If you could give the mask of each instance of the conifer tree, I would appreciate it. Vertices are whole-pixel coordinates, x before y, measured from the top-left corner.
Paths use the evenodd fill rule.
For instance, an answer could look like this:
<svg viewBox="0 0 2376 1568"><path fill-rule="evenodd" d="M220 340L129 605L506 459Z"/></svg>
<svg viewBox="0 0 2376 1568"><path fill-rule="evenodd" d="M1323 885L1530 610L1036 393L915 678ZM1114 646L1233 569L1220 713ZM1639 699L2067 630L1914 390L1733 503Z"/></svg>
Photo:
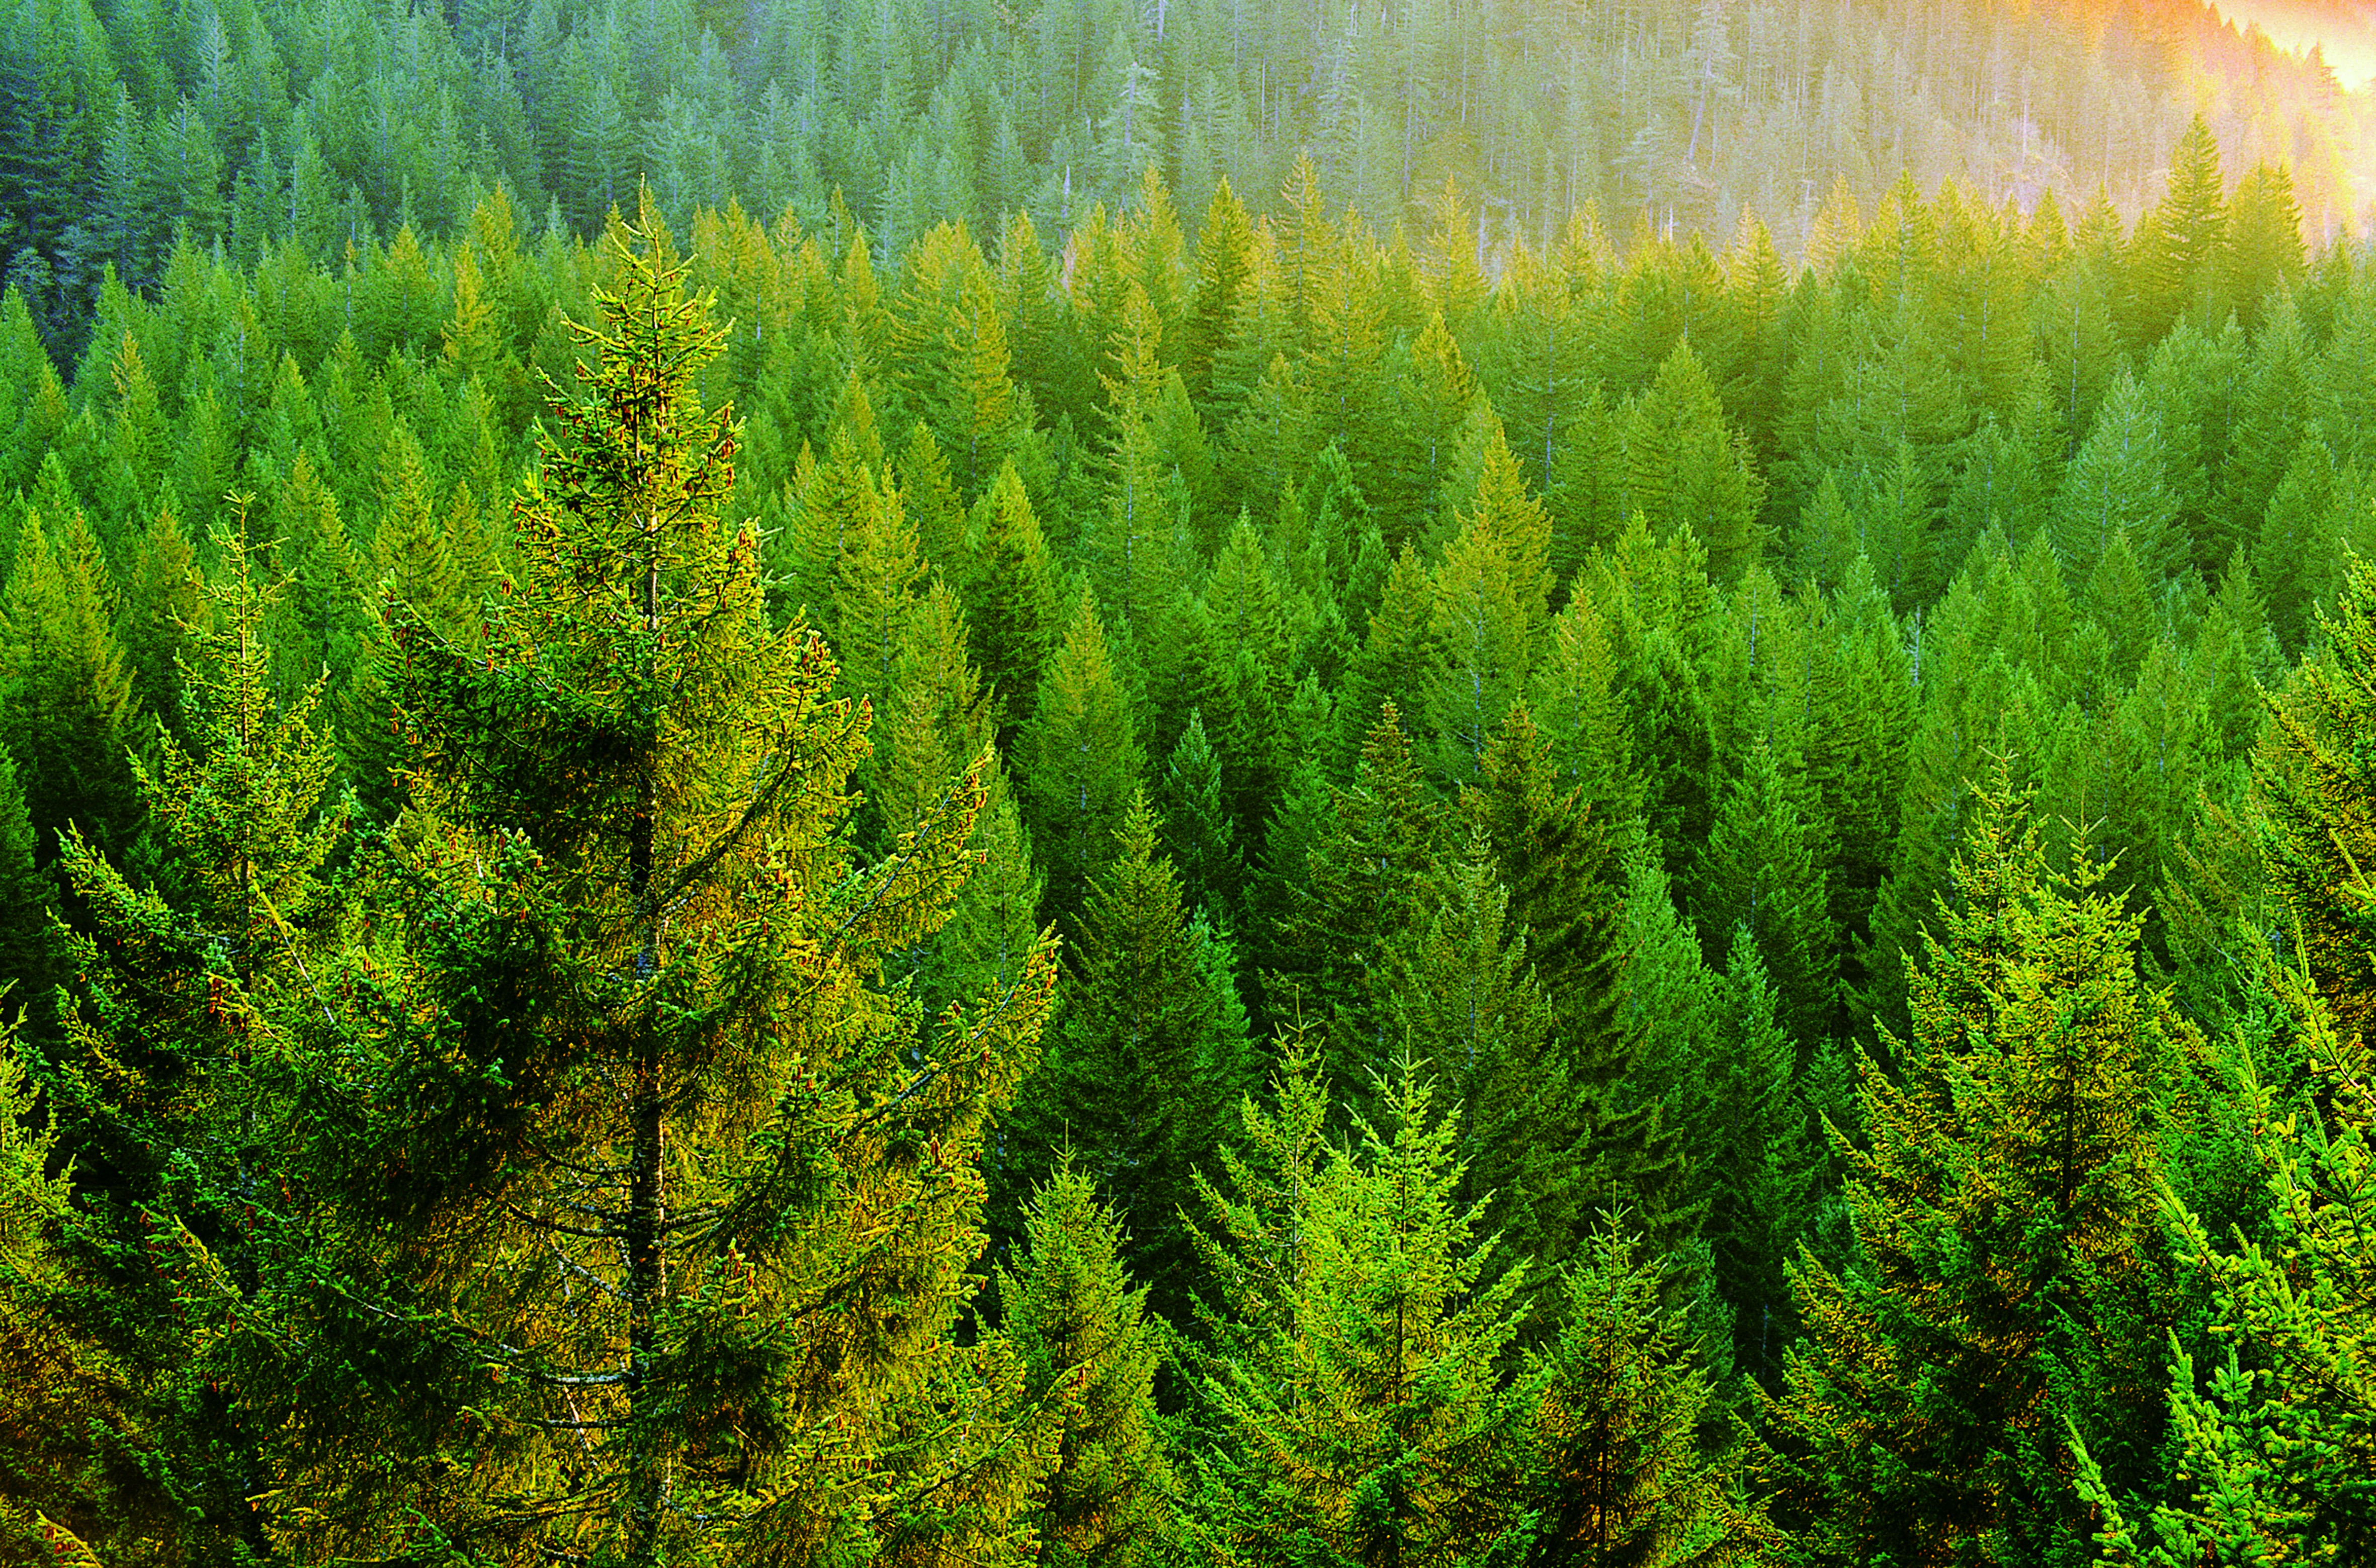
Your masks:
<svg viewBox="0 0 2376 1568"><path fill-rule="evenodd" d="M60 1240L72 1214L73 1173L58 1168L57 1129L18 1058L18 1041L0 1034L0 1544L15 1559L88 1568L105 1551L120 1557L153 1548L176 1524L176 1499L140 1472L136 1447L146 1437L141 1405L121 1364L74 1321L108 1286L77 1269Z"/></svg>
<svg viewBox="0 0 2376 1568"><path fill-rule="evenodd" d="M1906 644L1868 569L1857 568L1814 628L1810 682L1812 714L1807 728L1807 772L1820 800L1821 819L1828 826L1832 857L1825 870L1835 929L1847 952L1840 968L1844 1004L1871 988L1864 956L1878 897L1900 831L1907 754L1916 719L1914 681Z"/></svg>
<svg viewBox="0 0 2376 1568"><path fill-rule="evenodd" d="M142 812L130 757L145 740L146 723L112 622L107 569L80 516L67 519L53 543L42 517L28 513L18 543L17 563L0 603L0 710L6 712L6 737L36 839L36 862L45 868L57 859L61 834L70 824L111 857L130 853Z"/></svg>
<svg viewBox="0 0 2376 1568"><path fill-rule="evenodd" d="M230 1561L264 1548L267 1524L252 1494L267 1490L269 1430L241 1397L246 1364L268 1340L245 1336L284 1304L286 1246L256 1212L268 1193L277 1210L291 1193L285 1153L296 1085L293 1031L318 1003L309 974L331 906L322 872L346 825L326 802L335 761L311 723L320 687L285 707L276 699L272 651L262 636L274 586L259 580L243 538L224 530L213 540L224 570L206 594L214 626L182 669L190 742L165 741L157 775L138 775L162 885L148 888L70 828L62 846L61 875L88 914L89 929L69 943L78 983L44 1083L66 1143L91 1183L77 1243L112 1299L98 1339L138 1376L146 1450L184 1511L180 1547L200 1561ZM172 1225L184 1256L177 1279L155 1266L156 1226Z"/></svg>
<svg viewBox="0 0 2376 1568"><path fill-rule="evenodd" d="M2074 582L2085 583L2117 535L2125 535L2149 581L2163 582L2186 564L2191 553L2178 529L2177 502L2168 485L2159 414L2147 399L2143 385L2124 372L2116 378L2091 431L2065 471L2054 520L2055 545Z"/></svg>
<svg viewBox="0 0 2376 1568"><path fill-rule="evenodd" d="M1657 379L1629 410L1623 441L1630 507L1645 516L1653 535L1662 540L1678 529L1690 529L1705 547L1710 578L1723 585L1735 581L1763 547L1758 523L1765 491L1741 435L1728 426L1712 384L1688 342L1682 342L1659 367Z"/></svg>
<svg viewBox="0 0 2376 1568"><path fill-rule="evenodd" d="M1399 714L1421 712L1425 695L1420 679L1428 663L1431 624L1435 608L1434 574L1414 547L1407 544L1395 558L1337 698L1338 728L1334 748L1339 770L1349 770L1382 707L1391 702Z"/></svg>
<svg viewBox="0 0 2376 1568"><path fill-rule="evenodd" d="M2226 246L2226 196L2217 141L2200 113L2192 118L2171 155L2166 193L2147 223L2140 223L2132 261L2134 298L2133 339L2144 346L2160 341L2181 314L2192 306L2204 284L2216 282L2214 271Z"/></svg>
<svg viewBox="0 0 2376 1568"><path fill-rule="evenodd" d="M1223 794L1220 765L1205 731L1201 710L1194 710L1166 766L1163 819L1167 849L1180 872L1184 896L1221 924L1230 924L1239 907L1244 874L1243 860L1236 842L1235 826Z"/></svg>
<svg viewBox="0 0 2376 1568"><path fill-rule="evenodd" d="M2264 302L2278 286L2298 287L2304 281L2306 264L2299 208L2287 164L2262 162L2246 172L2228 198L2226 245L2219 258L2219 294L2236 312L2247 332L2257 327Z"/></svg>
<svg viewBox="0 0 2376 1568"><path fill-rule="evenodd" d="M2376 1280L2368 1239L2376 1216L2376 1114L2362 1043L2338 1037L2307 976L2285 970L2271 977L2287 1018L2300 1031L2318 1091L2312 1105L2290 1107L2243 1050L2238 1084L2251 1140L2252 1173L2263 1182L2270 1216L2267 1237L2218 1236L2171 1191L2163 1203L2182 1249L2213 1280L2214 1343L2202 1368L2173 1332L2169 1394L2180 1484L2167 1501L2128 1496L2084 1445L2077 1453L2079 1491L2102 1515L2100 1562L2121 1568L2183 1568L2198 1562L2349 1562L2376 1545L2376 1507L2366 1482L2376 1459L2376 1359L2366 1326L2376 1314Z"/></svg>
<svg viewBox="0 0 2376 1568"><path fill-rule="evenodd" d="M1784 1028L1791 1038L1811 1042L1821 1039L1834 1013L1837 939L1832 925L1825 863L1829 857L1803 777L1793 777L1765 736L1752 742L1717 814L1714 829L1700 856L1693 912L1706 935L1745 930L1779 994Z"/></svg>
<svg viewBox="0 0 2376 1568"><path fill-rule="evenodd" d="M1495 1266L1492 1245L1455 1197L1460 1170L1452 1120L1435 1113L1433 1094L1408 1057L1394 1067L1380 1097L1385 1127L1362 1126L1358 1146L1331 1149L1324 1161L1248 1175L1289 1178L1293 1253L1289 1268L1244 1245L1265 1197L1263 1185L1211 1194L1217 1273L1242 1301L1234 1314L1258 1336L1249 1354L1216 1363L1204 1381L1223 1435L1206 1465L1194 1550L1211 1563L1480 1564L1507 1559L1523 1541L1521 1515L1509 1485L1518 1446L1510 1399L1493 1371L1513 1336L1512 1277ZM1314 1091L1286 1091L1288 1105L1308 1106Z"/></svg>
<svg viewBox="0 0 2376 1568"><path fill-rule="evenodd" d="M53 1015L49 992L57 977L53 967L56 956L52 910L56 902L55 885L36 864L37 838L11 755L0 746L0 984L10 988L0 995L0 1027L33 1020L37 1028Z"/></svg>
<svg viewBox="0 0 2376 1568"><path fill-rule="evenodd" d="M1622 981L1627 952L1622 920L1622 866L1608 829L1582 790L1558 774L1550 742L1536 729L1530 708L1522 704L1513 710L1486 750L1479 784L1461 796L1461 814L1473 830L1483 831L1493 851L1497 876L1507 894L1511 925L1526 932L1527 956L1550 1008L1551 1032L1573 1060L1599 1061L1623 1049Z"/></svg>
<svg viewBox="0 0 2376 1568"><path fill-rule="evenodd" d="M1038 862L1047 878L1051 911L1067 913L1080 909L1091 878L1113 859L1113 829L1139 786L1142 766L1132 716L1094 596L1086 588L1039 689L1036 709L1016 740L1021 778L1018 790Z"/></svg>
<svg viewBox="0 0 2376 1568"><path fill-rule="evenodd" d="M2214 506L2223 537L2246 541L2257 538L2262 516L2291 463L2310 416L2310 384L2314 352L2291 291L2280 290L2269 303L2253 343L2245 379L2246 387Z"/></svg>
<svg viewBox="0 0 2376 1568"><path fill-rule="evenodd" d="M1421 716L1430 744L1432 771L1456 788L1477 779L1491 736L1524 693L1531 647L1527 612L1517 593L1516 575L1504 545L1481 518L1473 518L1454 540L1435 575L1429 628L1430 661L1422 678Z"/></svg>
<svg viewBox="0 0 2376 1568"><path fill-rule="evenodd" d="M955 577L965 599L975 661L1000 710L1002 733L1008 736L1032 711L1039 680L1062 631L1062 612L1047 544L1021 479L1011 462L1003 465L989 490L971 514L966 541L966 560Z"/></svg>
<svg viewBox="0 0 2376 1568"><path fill-rule="evenodd" d="M2290 942L2343 1036L2376 1041L2376 980L2365 956L2376 948L2376 913L2366 895L2376 862L2376 775L2358 740L2376 720L2376 566L2356 557L2348 564L2346 587L2331 615L2321 618L2326 648L2302 664L2298 678L2276 702L2252 764L2257 810L2263 821L2266 875L2291 917Z"/></svg>
<svg viewBox="0 0 2376 1568"><path fill-rule="evenodd" d="M1685 1324L1662 1300L1661 1265L1624 1230L1622 1213L1591 1241L1585 1260L1566 1276L1559 1336L1534 1355L1517 1390L1529 1432L1521 1496L1536 1515L1532 1543L1523 1562L1545 1567L1626 1562L1685 1565L1760 1560L1755 1549L1776 1546L1771 1530L1739 1506L1729 1462L1704 1457L1699 1435L1714 1395Z"/></svg>
<svg viewBox="0 0 2376 1568"><path fill-rule="evenodd" d="M1400 1047L1442 1091L1464 1173L1457 1196L1511 1252L1527 1305L1576 1253L1591 1217L1579 1200L1585 1123L1562 1044L1551 1037L1551 1011L1529 966L1526 931L1513 923L1490 841L1473 828L1464 853L1445 860L1428 881L1423 917L1391 945L1384 958L1392 1029ZM1378 1089L1363 1084L1347 1096L1357 1108L1375 1105Z"/></svg>
<svg viewBox="0 0 2376 1568"><path fill-rule="evenodd" d="M1798 1077L1801 1048L1788 1029L1761 955L1746 926L1738 926L1715 991L1715 1016L1731 1042L1712 1076L1717 1107L1711 1120L1720 1130L1708 1149L1710 1204L1707 1225L1717 1289L1733 1308L1736 1362L1770 1389L1778 1384L1784 1351L1796 1336L1797 1321L1785 1268L1809 1225L1822 1163Z"/></svg>
<svg viewBox="0 0 2376 1568"><path fill-rule="evenodd" d="M1300 878L1288 882L1290 902L1278 941L1285 963L1265 984L1274 1015L1307 1018L1323 1033L1322 1065L1331 1098L1359 1096L1393 1058L1397 1042L1387 1008L1381 961L1393 942L1422 917L1421 878L1436 858L1442 810L1426 790L1398 713L1390 703L1383 707L1366 740L1350 785L1329 790L1329 813Z"/></svg>
<svg viewBox="0 0 2376 1568"><path fill-rule="evenodd" d="M1155 1408L1153 1384L1164 1348L1143 1286L1134 1287L1122 1261L1126 1240L1120 1218L1098 1196L1093 1180L1068 1159L1034 1190L1024 1215L1024 1237L1014 1262L998 1269L999 1335L1012 1345L1024 1371L1026 1398L1055 1408L1060 1425L1055 1464L1041 1481L1030 1517L1039 1536L1038 1562L1055 1568L1104 1568L1157 1562L1167 1529L1174 1483Z"/></svg>
<svg viewBox="0 0 2376 1568"><path fill-rule="evenodd" d="M1954 874L1955 903L1940 902L1912 987L1913 1039L1888 1044L1900 1067L1894 1076L1867 1058L1858 1094L1863 1145L1835 1139L1850 1170L1847 1196L1865 1267L1837 1271L1802 1252L1790 1275L1807 1335L1787 1358L1785 1385L1769 1408L1788 1516L1811 1561L2037 1560L2084 1551L2092 1530L2073 1478L2074 1440L2103 1460L2116 1488L2149 1480L2163 1413L2160 1360L2144 1329L2175 1308L2156 1202L2158 1114L2179 1025L2134 972L2138 921L2096 887L2102 873L2077 848L2070 873L2049 879L2036 828L2002 768L1986 790Z"/></svg>
<svg viewBox="0 0 2376 1568"><path fill-rule="evenodd" d="M1191 395L1202 398L1207 394L1216 358L1230 330L1240 293L1252 268L1254 233L1250 219L1224 175L1215 190L1197 234L1195 279L1183 336L1182 371Z"/></svg>
<svg viewBox="0 0 2376 1568"><path fill-rule="evenodd" d="M934 934L919 965L921 986L931 1019L946 1018L951 1006L980 995L1014 987L1025 974L1044 942L1040 912L1045 882L1032 863L1028 837L1005 770L993 760L985 770L985 802L968 846L982 860L960 890L946 924Z"/></svg>
<svg viewBox="0 0 2376 1568"><path fill-rule="evenodd" d="M1228 1110L1245 1090L1246 1023L1224 963L1215 964L1207 951L1216 939L1183 907L1176 871L1159 848L1160 826L1141 791L1113 834L1120 853L1095 877L1081 916L1063 1021L1018 1103L1012 1143L1027 1164L1036 1154L1051 1170L1064 1149L1113 1206L1128 1235L1124 1261L1133 1277L1146 1282L1159 1313L1184 1320L1190 1291L1193 1254L1181 1218L1196 1168L1213 1160Z"/></svg>
<svg viewBox="0 0 2376 1568"><path fill-rule="evenodd" d="M1632 736L1617 690L1618 671L1607 621L1589 595L1578 592L1555 618L1529 683L1527 704L1530 717L1538 724L1558 777L1579 789L1582 798L1613 831L1638 817L1644 805L1632 748Z"/></svg>
<svg viewBox="0 0 2376 1568"><path fill-rule="evenodd" d="M868 815L880 826L885 843L927 822L947 793L992 745L980 683L967 656L967 629L955 595L936 577L923 595L904 607L905 625L897 629L900 640L886 661L894 676L891 689L870 697L881 731L864 776L869 786Z"/></svg>
<svg viewBox="0 0 2376 1568"><path fill-rule="evenodd" d="M304 1368L354 1367L365 1393L339 1400L314 1387L282 1438L310 1461L275 1503L308 1550L417 1535L474 1551L568 1537L634 1565L713 1550L807 1561L872 1543L998 1539L1024 1509L1040 1447L996 1415L1014 1396L1008 1363L950 1335L980 1244L977 1156L987 1123L1026 1065L1053 985L1051 956L1032 954L1014 983L949 1009L928 1045L902 992L879 987L885 958L939 928L965 872L983 786L977 769L881 861L857 861L838 834L866 720L830 695L835 663L813 634L768 623L757 539L716 516L731 485L731 415L704 412L692 378L716 339L676 268L654 262L650 215L611 239L618 292L602 291L581 393L557 393L560 429L519 506L522 573L517 592L491 605L484 651L448 643L421 618L398 618L413 753L407 816L376 860L386 943L358 980L315 1150L341 1182L338 1289L313 1302L326 1330L355 1350ZM475 1446L476 1468L457 1483L440 1454L459 1434Z"/></svg>
<svg viewBox="0 0 2376 1568"><path fill-rule="evenodd" d="M135 694L143 707L172 734L183 732L177 662L193 631L200 603L195 574L196 556L172 507L161 508L135 540L125 577L118 636L131 671Z"/></svg>

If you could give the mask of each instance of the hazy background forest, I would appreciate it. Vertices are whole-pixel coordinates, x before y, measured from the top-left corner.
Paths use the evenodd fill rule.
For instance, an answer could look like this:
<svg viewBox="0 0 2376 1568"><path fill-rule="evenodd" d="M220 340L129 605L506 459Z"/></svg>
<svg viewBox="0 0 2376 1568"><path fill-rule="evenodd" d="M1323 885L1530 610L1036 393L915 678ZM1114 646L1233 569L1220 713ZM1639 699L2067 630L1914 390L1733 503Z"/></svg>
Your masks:
<svg viewBox="0 0 2376 1568"><path fill-rule="evenodd" d="M529 0L19 0L0 27L0 1562L1008 1563L2258 1563L2376 1559L2376 1171L2367 1150L2376 845L2376 33L2342 0L1687 3Z"/></svg>

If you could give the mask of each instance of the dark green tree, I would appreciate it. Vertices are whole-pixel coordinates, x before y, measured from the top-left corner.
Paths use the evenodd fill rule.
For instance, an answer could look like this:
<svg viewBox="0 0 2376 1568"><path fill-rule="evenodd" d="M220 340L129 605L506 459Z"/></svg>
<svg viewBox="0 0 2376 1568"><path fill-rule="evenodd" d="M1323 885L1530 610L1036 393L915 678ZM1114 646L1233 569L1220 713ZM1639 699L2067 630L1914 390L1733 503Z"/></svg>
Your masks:
<svg viewBox="0 0 2376 1568"><path fill-rule="evenodd" d="M1230 1110L1249 1087L1245 1016L1213 933L1184 909L1177 873L1159 847L1160 825L1140 793L1114 833L1119 855L1094 877L1081 915L1063 1020L1018 1103L1009 1146L1025 1167L1037 1157L1051 1171L1063 1150L1113 1206L1128 1235L1123 1257L1132 1277L1146 1282L1156 1311L1185 1322L1194 1262L1183 1219L1196 1170L1215 1159Z"/></svg>

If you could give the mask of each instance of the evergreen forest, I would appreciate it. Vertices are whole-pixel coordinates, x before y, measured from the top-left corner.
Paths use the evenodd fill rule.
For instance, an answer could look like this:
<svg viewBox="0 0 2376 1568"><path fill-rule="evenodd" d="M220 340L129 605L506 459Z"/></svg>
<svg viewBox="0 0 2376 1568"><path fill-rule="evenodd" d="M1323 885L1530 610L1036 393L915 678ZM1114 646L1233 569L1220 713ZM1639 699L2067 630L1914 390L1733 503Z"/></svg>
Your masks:
<svg viewBox="0 0 2376 1568"><path fill-rule="evenodd" d="M0 35L0 1568L1189 1568L2346 1567L2376 1562L2376 92L2191 0L13 0Z"/></svg>

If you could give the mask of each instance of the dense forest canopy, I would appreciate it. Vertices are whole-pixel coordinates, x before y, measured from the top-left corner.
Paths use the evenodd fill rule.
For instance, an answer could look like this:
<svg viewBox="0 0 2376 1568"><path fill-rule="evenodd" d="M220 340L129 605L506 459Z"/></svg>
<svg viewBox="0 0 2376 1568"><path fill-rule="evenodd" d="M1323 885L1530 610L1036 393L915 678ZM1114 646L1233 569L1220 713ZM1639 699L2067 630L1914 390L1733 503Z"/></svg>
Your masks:
<svg viewBox="0 0 2376 1568"><path fill-rule="evenodd" d="M1591 203L1613 230L1726 237L1753 210L1794 263L1822 244L1826 214L1871 206L1903 175L1926 194L1953 180L1992 207L2051 193L2074 211L2101 188L2129 219L2158 197L2166 152L2199 109L2237 166L2287 164L2311 238L2332 239L2372 196L2370 107L2324 68L2191 1L1619 0L1576 6L1474 0L1344 6L1241 0L1048 0L1035 7L953 0L822 5L807 0L457 0L452 6L314 4L314 0L23 0L0 19L0 261L61 358L77 354L105 267L143 291L159 282L177 239L244 265L294 244L323 266L409 226L423 239L453 237L486 192L501 184L528 228L588 235L647 179L672 224L736 197L754 215L825 227L837 191L882 251L896 255L938 221L963 220L982 235L1019 210L1052 235L1130 199L1143 168L1156 166L1185 214L1200 214L1222 177L1259 213L1307 152L1329 208L1355 208L1383 231L1426 223L1449 179L1467 192L1481 258L1522 234L1547 250L1569 214Z"/></svg>
<svg viewBox="0 0 2376 1568"><path fill-rule="evenodd" d="M452 9L25 0L0 26L0 1563L1053 1564L2346 1563L2376 1559L2376 1170L2369 1146L2376 982L2376 262L2352 227L2371 94L2192 5L1617 3L1538 14L1482 0L1400 6L480 4Z"/></svg>

